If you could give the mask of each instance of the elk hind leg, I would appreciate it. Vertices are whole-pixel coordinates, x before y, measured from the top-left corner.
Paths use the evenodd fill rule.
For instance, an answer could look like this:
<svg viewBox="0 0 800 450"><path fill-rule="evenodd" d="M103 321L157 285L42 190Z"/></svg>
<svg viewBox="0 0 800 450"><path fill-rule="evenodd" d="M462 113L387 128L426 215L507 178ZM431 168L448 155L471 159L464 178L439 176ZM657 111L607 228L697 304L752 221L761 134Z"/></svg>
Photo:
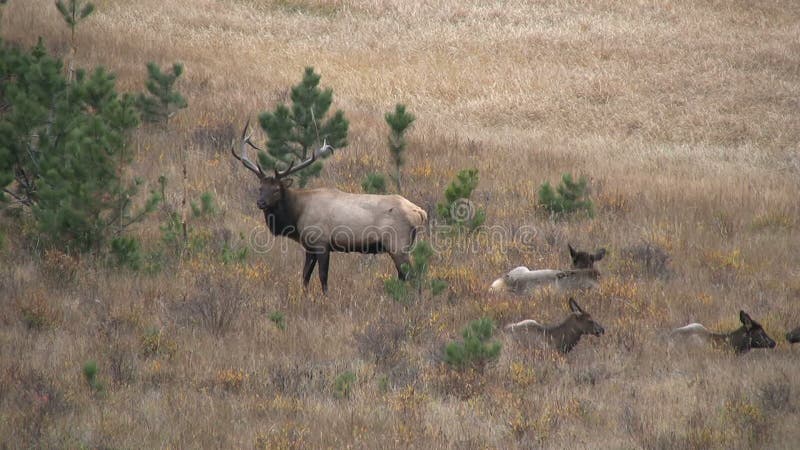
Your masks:
<svg viewBox="0 0 800 450"><path fill-rule="evenodd" d="M410 277L410 259L407 253L392 253L391 256L395 265L396 269L398 273L398 278L403 281L407 281Z"/></svg>
<svg viewBox="0 0 800 450"><path fill-rule="evenodd" d="M319 276L323 293L327 295L327 290L328 274L330 254L330 250L326 250L323 252L318 254L317 258L319 262Z"/></svg>
<svg viewBox="0 0 800 450"><path fill-rule="evenodd" d="M304 288L307 288L312 274L318 259L316 254L312 252L307 250L305 254L305 261L303 269L303 284Z"/></svg>

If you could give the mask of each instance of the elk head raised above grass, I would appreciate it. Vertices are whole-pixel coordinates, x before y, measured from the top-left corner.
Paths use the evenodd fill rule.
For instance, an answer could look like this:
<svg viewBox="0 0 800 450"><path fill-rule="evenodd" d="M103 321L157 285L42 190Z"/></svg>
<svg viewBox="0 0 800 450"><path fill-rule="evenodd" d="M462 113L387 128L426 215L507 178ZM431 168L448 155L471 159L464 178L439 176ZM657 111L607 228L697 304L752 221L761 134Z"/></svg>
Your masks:
<svg viewBox="0 0 800 450"><path fill-rule="evenodd" d="M526 293L538 287L552 285L560 289L584 289L596 287L600 274L598 270L594 268L594 262L602 260L607 251L601 248L594 254L582 251L577 251L568 244L569 250L573 265L573 269L561 270L549 269L531 270L524 266L514 268L502 277L495 280L490 287L490 292L496 292L509 291L520 294Z"/></svg>
<svg viewBox="0 0 800 450"><path fill-rule="evenodd" d="M786 334L786 338L789 343L796 343L800 342L800 327L798 327Z"/></svg>
<svg viewBox="0 0 800 450"><path fill-rule="evenodd" d="M727 333L716 333L709 331L706 327L699 323L692 323L683 327L674 329L671 333L671 337L675 338L686 337L697 337L705 341L709 341L716 346L726 346L733 349L737 353L743 353L747 352L753 348L774 348L776 344L774 340L770 338L759 323L755 321L744 311L740 311L739 315L742 326L734 331Z"/></svg>
<svg viewBox="0 0 800 450"><path fill-rule="evenodd" d="M267 175L260 166L247 158L246 151L248 146L258 149L251 141L248 132L249 120L241 136L241 156L231 149L234 157L242 162L244 166L257 175L261 183L257 207L263 211L266 223L272 234L289 238L299 243L305 249L305 261L303 271L303 283L306 288L315 267L319 261L319 276L323 292L327 292L328 267L330 252L389 253L402 280L407 278L406 268L410 261L409 252L418 231L427 221L427 212L399 195L378 195L345 193L337 189L292 189L291 175L312 164L318 157L333 153L333 148L325 144L307 159L282 171L274 170L274 175Z"/></svg>
<svg viewBox="0 0 800 450"><path fill-rule="evenodd" d="M570 297L568 304L571 313L564 321L557 325L546 326L530 319L508 325L504 328L512 333L523 332L532 333L537 336L544 339L551 347L562 353L567 353L577 344L583 335L589 335L600 336L604 334L604 328L579 306L574 299Z"/></svg>
<svg viewBox="0 0 800 450"><path fill-rule="evenodd" d="M568 246L574 269L592 269L595 262L602 260L606 253L605 248L601 248L594 254L582 251L576 251L568 242Z"/></svg>

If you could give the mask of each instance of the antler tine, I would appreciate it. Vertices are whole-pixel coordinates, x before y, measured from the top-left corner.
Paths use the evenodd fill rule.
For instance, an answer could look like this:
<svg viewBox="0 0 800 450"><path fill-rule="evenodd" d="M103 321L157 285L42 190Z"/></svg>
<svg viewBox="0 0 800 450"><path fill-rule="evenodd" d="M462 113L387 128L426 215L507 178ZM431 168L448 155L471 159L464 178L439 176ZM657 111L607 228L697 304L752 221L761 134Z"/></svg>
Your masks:
<svg viewBox="0 0 800 450"><path fill-rule="evenodd" d="M231 148L231 152L235 158L241 161L244 166L255 173L259 178L263 178L265 175L259 164L255 163L248 159L246 153L247 145L259 150L250 140L252 133L248 133L249 123L249 118L243 130L241 138L241 156L237 155L233 146Z"/></svg>
<svg viewBox="0 0 800 450"><path fill-rule="evenodd" d="M288 167L288 168L283 171L278 171L277 169L275 170L276 178L280 179L289 175L294 172L293 168L295 163L294 158L290 163Z"/></svg>
<svg viewBox="0 0 800 450"><path fill-rule="evenodd" d="M286 170L280 172L276 172L278 178L282 178L293 174L307 167L315 162L318 156L324 156L328 152L333 153L333 147L327 144L326 140L324 140L323 146L316 150L312 152L311 156L297 165L295 167L294 160Z"/></svg>
<svg viewBox="0 0 800 450"><path fill-rule="evenodd" d="M249 126L249 118L248 121L245 127L245 130L243 130L242 139L243 143L247 144L254 149L258 151L263 151L262 149L257 146L252 142L250 138L252 137L252 132L248 133L245 136L245 133Z"/></svg>
<svg viewBox="0 0 800 450"><path fill-rule="evenodd" d="M334 149L331 145L327 144L327 139L324 139L322 147L319 148L316 152L317 156L325 156L329 151L330 155L333 155L334 151Z"/></svg>
<svg viewBox="0 0 800 450"><path fill-rule="evenodd" d="M283 171L277 172L278 178L282 178L293 174L307 167L311 164L316 161L316 152L312 152L311 156L299 164L295 166L294 163L294 159L287 169Z"/></svg>

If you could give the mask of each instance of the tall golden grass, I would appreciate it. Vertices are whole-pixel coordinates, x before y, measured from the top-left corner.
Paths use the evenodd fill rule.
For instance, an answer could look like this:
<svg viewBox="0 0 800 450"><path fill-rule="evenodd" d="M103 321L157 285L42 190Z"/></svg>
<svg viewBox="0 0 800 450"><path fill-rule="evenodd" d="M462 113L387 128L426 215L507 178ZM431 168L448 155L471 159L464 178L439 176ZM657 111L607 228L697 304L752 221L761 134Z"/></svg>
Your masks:
<svg viewBox="0 0 800 450"><path fill-rule="evenodd" d="M314 66L351 122L350 145L330 160L317 184L357 192L366 172L390 169L383 113L404 102L418 119L410 133L404 196L432 211L446 184L460 168L477 167L482 178L474 200L487 209L487 225L505 230L534 229L536 235L524 242L466 238L475 248L441 244L431 272L451 283L447 294L403 307L384 294L382 280L395 274L388 256L333 255L330 294L322 298L316 279L308 293L300 287L301 251L293 242L248 256L244 264L223 264L217 254L198 252L154 275L105 268L100 260L41 251L8 217L1 220L8 238L0 255L0 437L5 447L354 448L399 447L436 448L794 448L800 440L800 360L782 334L800 324L800 124L800 6L797 2L699 1L441 1L235 0L96 0L97 12L77 28L77 67L105 66L116 73L121 91L142 91L147 61L183 63L187 71L177 87L190 102L166 132L144 127L130 140L136 156L131 173L146 177L152 189L161 173L169 179L167 203L177 205L185 187L191 198L213 191L221 213L196 225L210 235L265 231L256 203L256 180L227 154L231 140L246 120L284 100L306 66ZM608 247L600 289L578 295L579 302L607 329L604 337L585 339L566 357L520 347L506 340L500 359L481 373L451 371L441 364L441 348L471 320L488 315L501 324L526 318L555 323L567 313L564 294L544 291L527 298L487 295L489 282L514 266L567 267L567 241L580 248ZM737 356L708 348L668 347L667 330L697 320L718 331L736 328L739 308L749 312L779 344L776 349ZM11 0L2 10L3 41L30 47L40 35L54 54L66 55L70 37L51 0ZM536 210L536 189L544 181L556 182L564 171L587 176L597 211L595 219L552 221ZM236 316L230 329L215 330L197 310L202 301ZM160 247L159 213L133 231L149 251ZM647 244L669 254L669 268L653 275L642 268ZM94 395L80 371L87 360L97 360L106 392ZM343 399L334 395L336 378L348 371L357 375L353 392ZM281 331L269 317L277 310L285 315L286 329ZM190 169L185 185L180 177L182 157Z"/></svg>

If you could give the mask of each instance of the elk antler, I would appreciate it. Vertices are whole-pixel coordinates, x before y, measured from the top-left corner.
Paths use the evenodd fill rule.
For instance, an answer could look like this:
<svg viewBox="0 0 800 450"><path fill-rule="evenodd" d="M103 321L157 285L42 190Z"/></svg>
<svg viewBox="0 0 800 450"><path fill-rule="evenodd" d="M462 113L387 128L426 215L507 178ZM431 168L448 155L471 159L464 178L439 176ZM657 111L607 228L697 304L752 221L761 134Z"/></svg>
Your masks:
<svg viewBox="0 0 800 450"><path fill-rule="evenodd" d="M233 146L231 148L231 152L235 158L241 161L245 167L252 171L260 178L266 177L259 163L254 163L247 158L246 151L248 145L257 150L261 150L257 146L252 143L250 139L253 133L248 133L249 123L249 118L243 130L241 140L241 152L242 156L237 155Z"/></svg>
<svg viewBox="0 0 800 450"><path fill-rule="evenodd" d="M333 153L334 149L324 140L323 146L312 152L312 155L304 161L295 166L293 160L290 164L288 168L283 171L275 171L276 177L278 179L291 175L307 167L315 162L318 157L323 157Z"/></svg>

